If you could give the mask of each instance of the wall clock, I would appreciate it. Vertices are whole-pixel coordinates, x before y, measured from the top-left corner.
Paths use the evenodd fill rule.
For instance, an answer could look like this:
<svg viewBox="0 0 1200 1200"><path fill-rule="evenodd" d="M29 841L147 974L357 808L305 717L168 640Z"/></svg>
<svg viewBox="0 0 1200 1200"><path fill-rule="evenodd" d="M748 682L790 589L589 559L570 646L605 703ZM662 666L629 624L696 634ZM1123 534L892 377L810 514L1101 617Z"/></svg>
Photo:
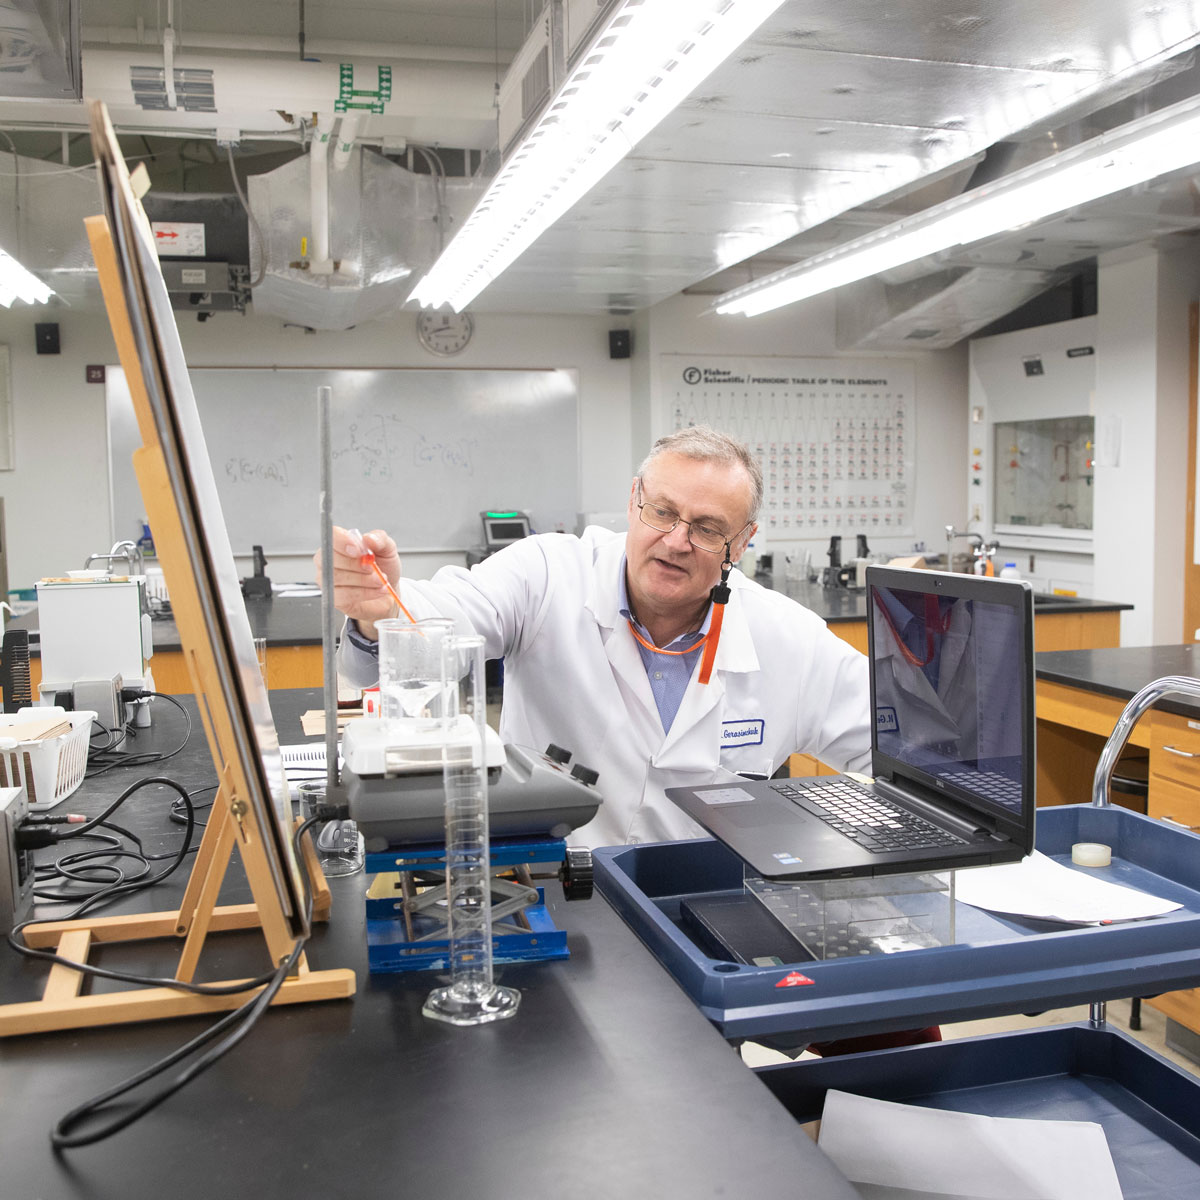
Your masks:
<svg viewBox="0 0 1200 1200"><path fill-rule="evenodd" d="M433 354L445 357L457 354L466 348L472 336L474 327L473 319L467 312L422 312L417 319L417 334L422 345Z"/></svg>

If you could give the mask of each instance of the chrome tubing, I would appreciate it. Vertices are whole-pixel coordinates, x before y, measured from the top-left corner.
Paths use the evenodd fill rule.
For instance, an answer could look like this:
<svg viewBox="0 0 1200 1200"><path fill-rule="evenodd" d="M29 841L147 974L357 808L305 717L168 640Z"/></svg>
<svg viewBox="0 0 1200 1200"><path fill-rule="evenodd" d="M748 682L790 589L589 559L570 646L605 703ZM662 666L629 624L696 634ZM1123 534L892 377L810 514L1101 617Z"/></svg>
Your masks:
<svg viewBox="0 0 1200 1200"><path fill-rule="evenodd" d="M1092 801L1093 806L1101 807L1110 805L1111 779L1119 756L1126 745L1134 726L1143 714L1165 696L1174 695L1200 699L1200 679L1186 676L1167 676L1147 684L1129 701L1118 720L1101 753L1093 780Z"/></svg>

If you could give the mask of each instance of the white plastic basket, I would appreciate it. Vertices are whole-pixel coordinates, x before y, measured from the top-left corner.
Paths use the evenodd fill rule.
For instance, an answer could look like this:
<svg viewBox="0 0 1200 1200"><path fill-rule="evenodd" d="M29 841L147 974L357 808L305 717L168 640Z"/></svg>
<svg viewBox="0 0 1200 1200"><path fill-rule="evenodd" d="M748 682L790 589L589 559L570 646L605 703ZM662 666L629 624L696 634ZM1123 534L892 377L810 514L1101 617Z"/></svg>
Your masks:
<svg viewBox="0 0 1200 1200"><path fill-rule="evenodd" d="M76 790L84 778L88 755L90 729L98 714L94 711L82 710L62 714L73 726L71 731L50 739L22 742L18 737L16 747L0 748L0 786L20 787L25 790L31 812L40 812L55 807ZM41 719L50 714L46 706L23 709L16 715L18 722L27 715L27 719ZM8 738L16 737L16 730L8 729Z"/></svg>

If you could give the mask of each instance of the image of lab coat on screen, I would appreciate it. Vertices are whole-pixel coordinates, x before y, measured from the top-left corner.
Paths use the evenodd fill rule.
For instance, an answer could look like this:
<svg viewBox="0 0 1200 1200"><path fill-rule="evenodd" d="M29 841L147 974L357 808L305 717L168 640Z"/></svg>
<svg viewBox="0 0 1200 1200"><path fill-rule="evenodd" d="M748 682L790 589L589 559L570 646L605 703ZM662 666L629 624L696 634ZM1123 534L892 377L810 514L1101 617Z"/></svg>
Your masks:
<svg viewBox="0 0 1200 1200"><path fill-rule="evenodd" d="M1020 685L1022 675L1019 619L1009 607L962 599L950 600L880 588L873 615L876 644L876 713L881 751L934 773L941 767L961 764L980 771L996 771L1019 780L1021 714Z"/></svg>

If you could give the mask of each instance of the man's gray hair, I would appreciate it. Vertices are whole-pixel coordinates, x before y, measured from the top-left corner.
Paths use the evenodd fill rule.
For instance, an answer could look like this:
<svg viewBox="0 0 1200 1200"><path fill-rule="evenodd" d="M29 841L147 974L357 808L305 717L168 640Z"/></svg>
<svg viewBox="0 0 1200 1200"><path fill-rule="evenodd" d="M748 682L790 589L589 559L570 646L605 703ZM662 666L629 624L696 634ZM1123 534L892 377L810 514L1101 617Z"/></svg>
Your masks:
<svg viewBox="0 0 1200 1200"><path fill-rule="evenodd" d="M719 461L739 464L745 469L751 484L751 503L748 521L753 522L757 520L763 497L763 479L760 465L747 446L726 434L703 425L687 427L658 439L638 469L637 476L642 479L648 466L660 455L670 453L701 461Z"/></svg>

